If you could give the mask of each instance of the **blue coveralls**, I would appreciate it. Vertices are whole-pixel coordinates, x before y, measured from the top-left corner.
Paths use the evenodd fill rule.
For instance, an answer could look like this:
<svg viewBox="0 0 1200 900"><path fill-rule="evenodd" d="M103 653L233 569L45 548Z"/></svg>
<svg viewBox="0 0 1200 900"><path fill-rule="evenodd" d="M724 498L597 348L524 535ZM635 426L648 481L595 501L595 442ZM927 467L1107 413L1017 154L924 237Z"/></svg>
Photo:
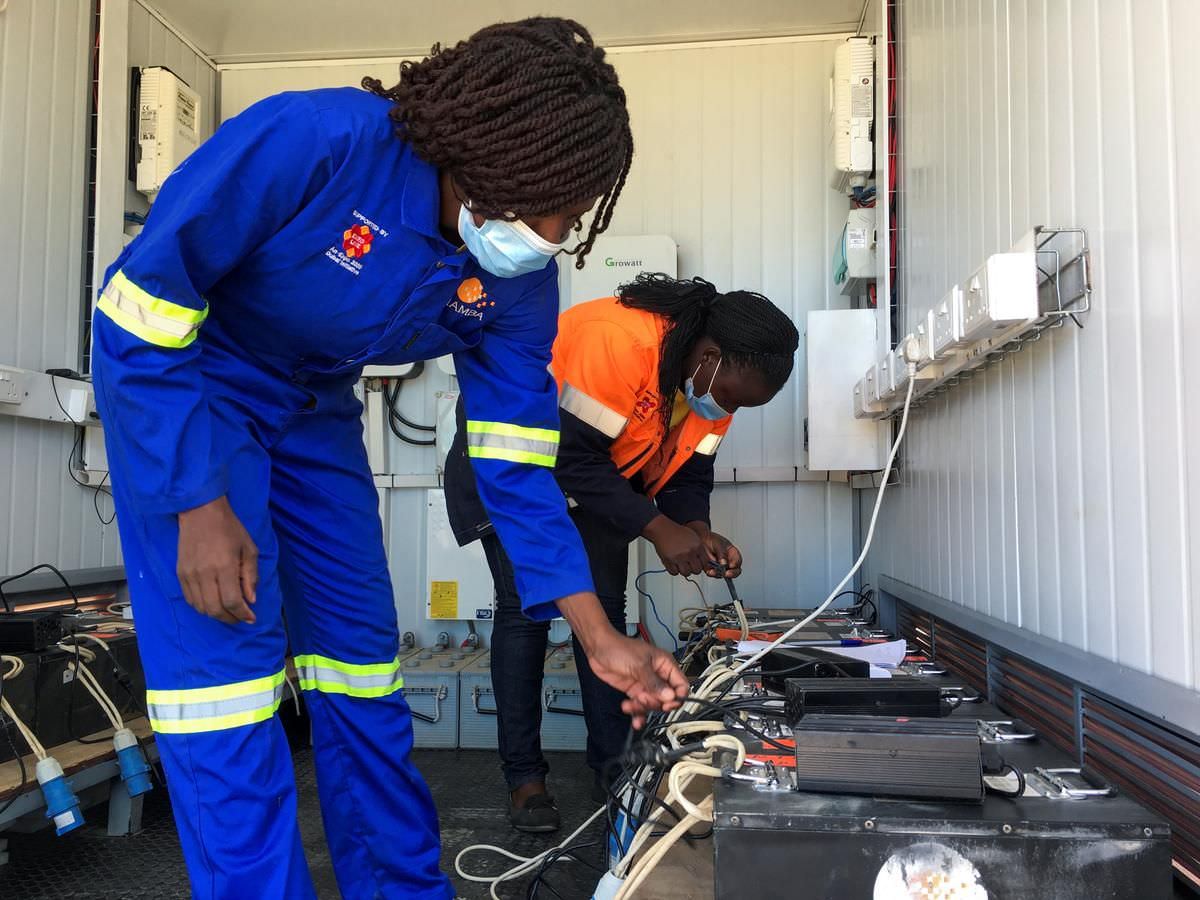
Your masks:
<svg viewBox="0 0 1200 900"><path fill-rule="evenodd" d="M552 474L558 439L557 391L548 369L558 310L555 266L516 279L496 279L438 233L438 173L395 134L387 101L354 88L275 95L227 122L166 181L143 232L108 270L94 323L93 367L153 724L196 897L312 897L313 891L298 835L292 761L276 711L282 699L285 652L294 656L312 720L324 823L342 894L354 898L451 896L451 886L439 870L439 837L433 799L409 759L413 736L399 669L397 622L374 486L361 436L361 408L352 391L364 363L395 364L453 353L470 420L471 454L484 503L514 562L527 613L551 618L557 597L592 589L587 560ZM185 602L177 576L178 514L224 495L260 551L255 624L227 625L196 612Z"/></svg>

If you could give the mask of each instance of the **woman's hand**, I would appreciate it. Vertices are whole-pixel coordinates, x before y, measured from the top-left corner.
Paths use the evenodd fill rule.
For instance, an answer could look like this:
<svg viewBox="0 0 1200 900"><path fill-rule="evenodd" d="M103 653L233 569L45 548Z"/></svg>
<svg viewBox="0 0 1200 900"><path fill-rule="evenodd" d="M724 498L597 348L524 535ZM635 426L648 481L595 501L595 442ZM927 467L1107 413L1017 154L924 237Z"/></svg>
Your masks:
<svg viewBox="0 0 1200 900"><path fill-rule="evenodd" d="M601 680L626 695L621 709L632 718L634 728L642 728L647 712L676 709L688 691L688 682L672 657L664 651L637 639L623 636L609 623L598 597L593 593L580 593L559 599L557 604L583 648L592 670Z"/></svg>
<svg viewBox="0 0 1200 900"><path fill-rule="evenodd" d="M700 534L690 527L677 524L661 513L647 525L642 535L652 542L665 569L672 575L688 576L698 574L711 568L712 557Z"/></svg>
<svg viewBox="0 0 1200 900"><path fill-rule="evenodd" d="M177 573L187 602L199 612L230 624L241 622L252 623L256 620L250 605L255 603L258 575L256 546L232 510L226 498L222 497L205 505L179 514L179 540Z"/></svg>
<svg viewBox="0 0 1200 900"><path fill-rule="evenodd" d="M676 709L688 691L688 682L670 654L639 639L622 636L615 629L609 628L609 634L601 637L587 653L588 661L593 673L603 681L627 696L622 702L622 711L633 718L633 727L638 730L643 726L646 714L651 711Z"/></svg>
<svg viewBox="0 0 1200 900"><path fill-rule="evenodd" d="M723 572L710 565L704 570L709 577L737 578L741 573L743 560L740 550L727 538L710 530L705 522L692 522L687 526L697 532L711 558L723 567Z"/></svg>

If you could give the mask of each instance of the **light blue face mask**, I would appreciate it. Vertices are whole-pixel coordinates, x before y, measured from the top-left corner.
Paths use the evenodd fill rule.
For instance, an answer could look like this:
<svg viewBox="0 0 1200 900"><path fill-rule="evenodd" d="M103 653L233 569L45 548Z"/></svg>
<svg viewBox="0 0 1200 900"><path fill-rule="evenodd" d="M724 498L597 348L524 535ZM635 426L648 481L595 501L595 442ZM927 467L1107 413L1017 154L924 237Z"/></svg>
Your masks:
<svg viewBox="0 0 1200 900"><path fill-rule="evenodd" d="M521 220L488 219L480 226L476 226L471 213L464 204L460 209L458 231L468 250L485 270L498 277L511 278L544 269L552 257L564 248L564 244L554 244L545 240Z"/></svg>
<svg viewBox="0 0 1200 900"><path fill-rule="evenodd" d="M686 380L684 386L686 400L691 410L704 419L714 421L728 417L730 413L726 412L717 402L712 393L712 388L722 360L718 357L718 362L714 370L708 391L700 397L695 396L694 385L694 379L703 363L698 366L693 375Z"/></svg>

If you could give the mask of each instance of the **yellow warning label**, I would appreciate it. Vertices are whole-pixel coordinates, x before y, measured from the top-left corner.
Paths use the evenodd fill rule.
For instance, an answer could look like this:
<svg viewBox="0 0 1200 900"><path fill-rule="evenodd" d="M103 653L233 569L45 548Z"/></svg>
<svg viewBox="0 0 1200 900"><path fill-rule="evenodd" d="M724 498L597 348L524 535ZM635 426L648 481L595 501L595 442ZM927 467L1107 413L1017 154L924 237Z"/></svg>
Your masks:
<svg viewBox="0 0 1200 900"><path fill-rule="evenodd" d="M430 581L430 596L429 619L458 619L458 581Z"/></svg>

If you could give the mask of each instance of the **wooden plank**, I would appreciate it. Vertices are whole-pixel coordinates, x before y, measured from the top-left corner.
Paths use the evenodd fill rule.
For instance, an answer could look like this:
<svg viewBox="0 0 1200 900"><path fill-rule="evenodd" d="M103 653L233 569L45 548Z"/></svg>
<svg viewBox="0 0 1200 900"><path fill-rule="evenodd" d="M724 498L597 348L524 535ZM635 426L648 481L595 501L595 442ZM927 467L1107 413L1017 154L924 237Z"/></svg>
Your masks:
<svg viewBox="0 0 1200 900"><path fill-rule="evenodd" d="M712 839L707 839L690 846L681 841L671 848L640 888L638 893L642 896L656 900L714 900L714 856Z"/></svg>
<svg viewBox="0 0 1200 900"><path fill-rule="evenodd" d="M110 739L91 744L74 741L48 749L48 753L59 761L68 776L92 765L116 757ZM22 784L20 768L15 759L0 764L0 802L19 790ZM153 741L153 732L146 718L140 717L126 722L127 727L139 738L145 741ZM36 787L34 772L36 757L31 753L23 756L26 772L25 788ZM111 737L111 729L86 736L89 739Z"/></svg>

